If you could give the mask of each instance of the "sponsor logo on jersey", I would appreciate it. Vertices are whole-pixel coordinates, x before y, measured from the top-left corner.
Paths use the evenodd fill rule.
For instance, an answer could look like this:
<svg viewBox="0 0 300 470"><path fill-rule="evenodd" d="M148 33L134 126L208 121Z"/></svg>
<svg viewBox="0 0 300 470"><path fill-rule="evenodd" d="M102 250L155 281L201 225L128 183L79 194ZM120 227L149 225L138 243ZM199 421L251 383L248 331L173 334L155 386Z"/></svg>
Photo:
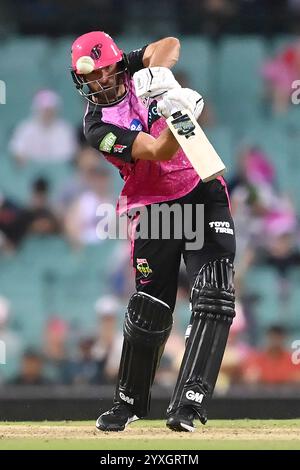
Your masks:
<svg viewBox="0 0 300 470"><path fill-rule="evenodd" d="M115 142L117 138L112 132L110 132L102 139L100 143L99 150L105 152L110 152L115 143Z"/></svg>
<svg viewBox="0 0 300 470"><path fill-rule="evenodd" d="M192 390L188 390L186 393L186 398L189 400L194 401L198 403L202 403L204 396L202 393L195 392Z"/></svg>
<svg viewBox="0 0 300 470"><path fill-rule="evenodd" d="M133 405L134 403L134 399L127 396L122 392L120 392L119 395L122 400L129 404Z"/></svg>
<svg viewBox="0 0 300 470"><path fill-rule="evenodd" d="M212 228L214 228L216 233L223 233L232 235L234 234L234 230L231 228L230 227L230 223L227 221L215 221L213 222L209 222L209 226Z"/></svg>
<svg viewBox="0 0 300 470"><path fill-rule="evenodd" d="M125 145L115 144L113 147L113 152L116 153L121 153L128 147Z"/></svg>
<svg viewBox="0 0 300 470"><path fill-rule="evenodd" d="M153 123L161 117L158 113L157 110L157 102L155 99L151 104L148 111L148 123L149 129L150 129Z"/></svg>
<svg viewBox="0 0 300 470"><path fill-rule="evenodd" d="M142 131L143 127L143 126L140 120L138 119L133 119L130 124L130 130L141 131Z"/></svg>
<svg viewBox="0 0 300 470"><path fill-rule="evenodd" d="M148 277L153 271L152 270L149 266L148 261L145 259L141 259L137 258L137 269L144 277Z"/></svg>

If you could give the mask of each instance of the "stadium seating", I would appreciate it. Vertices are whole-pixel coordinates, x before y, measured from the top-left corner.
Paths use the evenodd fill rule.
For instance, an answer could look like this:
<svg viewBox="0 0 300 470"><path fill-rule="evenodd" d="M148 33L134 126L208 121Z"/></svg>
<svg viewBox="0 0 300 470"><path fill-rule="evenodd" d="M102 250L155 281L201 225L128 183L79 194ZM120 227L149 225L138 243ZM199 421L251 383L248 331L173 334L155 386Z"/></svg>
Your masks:
<svg viewBox="0 0 300 470"><path fill-rule="evenodd" d="M246 281L247 292L255 296L256 300L253 307L258 340L261 341L267 328L274 324L284 325L288 328L289 332L295 335L300 333L299 307L300 297L298 288L300 276L300 269L294 269L289 275L286 282L283 287L275 270L269 267L261 266L254 266L247 272ZM287 295L283 295L286 291Z"/></svg>
<svg viewBox="0 0 300 470"><path fill-rule="evenodd" d="M254 121L261 112L261 99L263 95L263 82L260 76L260 70L266 55L265 44L260 38L246 38L230 38L226 39L222 42L218 51L218 55L215 66L216 82L216 89L215 102L218 108L222 122L230 123L238 128L241 126L246 126L249 122Z"/></svg>
<svg viewBox="0 0 300 470"><path fill-rule="evenodd" d="M213 86L215 82L213 74L213 67L214 50L211 44L207 40L198 38L186 37L181 40L181 45L180 60L175 69L184 71L187 75L190 87L195 89L201 93L205 98L213 99Z"/></svg>

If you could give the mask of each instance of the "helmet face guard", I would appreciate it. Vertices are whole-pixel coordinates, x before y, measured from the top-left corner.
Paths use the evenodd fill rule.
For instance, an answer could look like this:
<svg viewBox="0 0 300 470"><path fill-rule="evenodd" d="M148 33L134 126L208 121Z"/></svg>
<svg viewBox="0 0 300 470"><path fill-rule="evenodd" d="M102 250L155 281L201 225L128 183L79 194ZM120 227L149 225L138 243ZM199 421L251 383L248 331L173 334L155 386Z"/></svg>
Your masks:
<svg viewBox="0 0 300 470"><path fill-rule="evenodd" d="M117 72L107 76L108 79L113 77L115 80L115 84L106 88L101 83L99 79L88 81L84 75L76 73L75 71L71 69L71 73L73 81L80 95L92 103L101 106L112 106L122 101L128 93L129 87L129 77L126 58L124 54L122 61L119 64ZM91 87L94 83L99 88L97 91L93 91ZM120 96L119 93L120 89L123 85L124 91ZM101 71L101 68L97 69Z"/></svg>

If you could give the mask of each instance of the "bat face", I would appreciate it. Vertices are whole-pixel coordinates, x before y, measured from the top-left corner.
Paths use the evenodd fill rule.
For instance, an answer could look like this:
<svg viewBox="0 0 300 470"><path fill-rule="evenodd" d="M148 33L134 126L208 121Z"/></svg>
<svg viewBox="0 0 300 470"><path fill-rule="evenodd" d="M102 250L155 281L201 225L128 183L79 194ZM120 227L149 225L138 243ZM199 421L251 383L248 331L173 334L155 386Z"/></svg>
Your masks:
<svg viewBox="0 0 300 470"><path fill-rule="evenodd" d="M205 134L191 113L187 110L183 110L175 113L167 119L167 124L184 152L203 182L207 182L225 173L226 168L223 162L207 138Z"/></svg>

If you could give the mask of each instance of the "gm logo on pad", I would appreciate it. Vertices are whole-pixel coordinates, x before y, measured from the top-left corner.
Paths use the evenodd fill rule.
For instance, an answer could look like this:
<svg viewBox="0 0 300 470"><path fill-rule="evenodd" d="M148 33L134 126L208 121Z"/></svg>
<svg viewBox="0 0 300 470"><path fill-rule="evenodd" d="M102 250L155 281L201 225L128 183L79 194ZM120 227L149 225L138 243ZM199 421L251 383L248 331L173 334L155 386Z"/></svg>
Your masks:
<svg viewBox="0 0 300 470"><path fill-rule="evenodd" d="M191 390L188 390L186 393L186 398L189 400L194 401L198 403L202 403L204 396L202 393L195 392Z"/></svg>

